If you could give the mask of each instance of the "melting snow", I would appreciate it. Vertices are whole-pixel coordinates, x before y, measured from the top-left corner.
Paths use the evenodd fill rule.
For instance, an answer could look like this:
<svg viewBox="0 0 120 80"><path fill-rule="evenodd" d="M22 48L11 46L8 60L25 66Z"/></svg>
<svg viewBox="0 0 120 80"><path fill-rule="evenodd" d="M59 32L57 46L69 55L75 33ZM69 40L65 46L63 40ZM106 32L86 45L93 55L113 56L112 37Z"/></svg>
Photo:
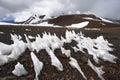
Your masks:
<svg viewBox="0 0 120 80"><path fill-rule="evenodd" d="M106 80L101 76L104 74L104 70L103 72L102 67L96 67L92 64L90 60L88 60L88 64L97 74L101 80Z"/></svg>
<svg viewBox="0 0 120 80"><path fill-rule="evenodd" d="M33 62L35 73L36 73L35 80L39 80L38 77L39 74L40 76L40 72L43 68L43 63L40 61L39 60L33 52L31 52L31 57Z"/></svg>
<svg viewBox="0 0 120 80"><path fill-rule="evenodd" d="M83 17L83 19L90 20L95 20L95 19L88 17Z"/></svg>
<svg viewBox="0 0 120 80"><path fill-rule="evenodd" d="M76 68L81 74L84 78L86 80L87 80L86 76L84 74L81 69L81 68L78 63L77 60L71 57L70 60L69 64L74 68Z"/></svg>
<svg viewBox="0 0 120 80"><path fill-rule="evenodd" d="M77 24L73 24L69 26L65 26L68 28L81 28L86 27L89 23L89 21L84 21L86 22L82 22Z"/></svg>
<svg viewBox="0 0 120 80"><path fill-rule="evenodd" d="M46 48L46 50L48 54L51 58L52 65L56 67L59 71L63 71L63 65L62 64L54 54L52 50L49 49L51 48Z"/></svg>
<svg viewBox="0 0 120 80"><path fill-rule="evenodd" d="M111 21L100 17L101 20L105 22L112 23L114 22Z"/></svg>
<svg viewBox="0 0 120 80"><path fill-rule="evenodd" d="M18 59L21 54L22 56L22 52L23 54L27 48L31 51L31 57L33 62L34 68L36 75L36 79L38 79L38 76L43 67L43 63L40 61L39 60L32 51L34 51L38 52L43 49L46 50L46 51L48 54L50 56L52 65L56 67L59 71L63 71L63 66L62 64L56 56L55 57L54 50L57 49L61 49L61 52L67 56L68 57L70 57L70 61L69 64L73 67L77 69L82 75L85 79L87 79L81 69L79 65L78 64L77 60L71 57L71 51L63 48L65 42L66 43L71 43L72 41L73 40L77 42L77 45L72 47L75 52L80 51L84 53L87 53L93 56L94 62L95 60L98 64L99 62L99 58L103 59L104 61L108 61L114 63L116 62L114 60L118 57L116 57L108 52L114 50L109 46L113 46L108 41L103 38L103 36L98 37L95 39L91 39L90 37L86 37L80 32L81 33L76 33L73 31L66 31L65 36L65 38L61 36L61 40L59 37L58 38L56 34L52 35L49 33L43 33L43 36L38 35L35 37L35 41L31 42L26 34L24 35L27 42L23 42L22 37L19 35L12 35L11 33L11 38L13 42L13 44L9 45L5 44L1 42L0 43L0 66L5 64L12 60L14 60ZM100 78L104 80L102 76L103 72L101 67L95 67L89 60L88 63L89 66L97 73ZM84 52L83 48L84 49L88 50L86 51L88 52ZM21 72L20 72L20 73L24 74Z"/></svg>
<svg viewBox="0 0 120 80"><path fill-rule="evenodd" d="M6 64L4 63L8 63L8 56L6 55L2 55L1 51L0 54L0 66Z"/></svg>
<svg viewBox="0 0 120 80"><path fill-rule="evenodd" d="M28 73L25 69L23 65L18 62L15 66L15 68L12 72L13 74L19 77L23 75L26 75Z"/></svg>
<svg viewBox="0 0 120 80"><path fill-rule="evenodd" d="M62 53L66 55L67 57L71 57L71 51L69 50L67 50L62 47L61 48Z"/></svg>
<svg viewBox="0 0 120 80"><path fill-rule="evenodd" d="M11 62L11 60L15 60L18 59L20 55L24 52L25 52L26 48L27 48L26 43L25 43L21 40L20 39L21 37L16 35L12 35L11 33L11 37L14 43L12 46L13 50L12 48L12 52L9 56L8 54L8 57Z"/></svg>

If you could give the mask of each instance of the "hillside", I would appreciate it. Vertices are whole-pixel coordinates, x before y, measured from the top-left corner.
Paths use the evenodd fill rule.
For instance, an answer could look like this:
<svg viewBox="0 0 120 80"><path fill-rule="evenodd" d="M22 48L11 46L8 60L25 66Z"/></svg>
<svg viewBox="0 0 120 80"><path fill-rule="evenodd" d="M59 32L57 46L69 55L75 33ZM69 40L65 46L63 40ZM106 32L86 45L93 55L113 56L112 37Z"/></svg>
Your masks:
<svg viewBox="0 0 120 80"><path fill-rule="evenodd" d="M120 36L119 38L120 32L120 25L115 23L112 23L108 21L104 20L93 15L86 15L83 14L79 15L65 15L61 16L51 19L46 20L49 24L53 24L53 26L41 26L34 24L12 24L0 25L0 80L32 80L36 78L36 79L43 80L119 80L120 78L120 45ZM69 25L84 22L86 21L90 21L88 25L84 26L84 28L74 28L64 27ZM15 69L15 67L18 63L19 62L20 63L17 69ZM57 25L62 27L54 27L54 25ZM20 64L24 66L21 69ZM40 74L37 76L35 75Z"/></svg>

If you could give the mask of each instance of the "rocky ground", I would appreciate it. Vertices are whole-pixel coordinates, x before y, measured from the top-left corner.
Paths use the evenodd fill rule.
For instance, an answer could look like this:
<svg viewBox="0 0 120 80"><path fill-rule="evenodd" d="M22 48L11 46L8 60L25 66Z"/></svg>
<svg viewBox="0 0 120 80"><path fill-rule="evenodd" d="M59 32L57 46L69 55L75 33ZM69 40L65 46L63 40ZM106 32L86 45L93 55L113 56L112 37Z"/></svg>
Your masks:
<svg viewBox="0 0 120 80"><path fill-rule="evenodd" d="M105 79L106 80L120 80L120 27L112 27L108 28L98 28L101 30L92 30L78 29L74 29L77 34L80 31L87 37L95 38L101 35L103 35L105 39L109 40L107 41L113 44L112 48L113 46L114 52L109 52L119 58L115 61L118 62L114 64L106 61L100 60L100 65L99 65L94 62L93 61L94 65L98 66L103 65L103 70L106 72L102 75ZM51 66L51 62L50 58L46 52L45 50L40 51L39 54L37 54L35 53L39 59L41 61L44 63L44 67L39 77L40 80L84 80L84 79L80 73L75 69L73 68L68 64L69 60L65 55L61 54L61 52L58 48L56 51L55 49L55 54L60 61L62 62L64 69L62 72L58 71L55 67ZM19 58L18 60L14 61L13 61L2 66L0 66L0 80L33 80L35 76L35 74L32 62L30 55L30 51L28 50L26 50ZM0 42L2 42L7 44L11 44L13 43L11 40L10 34L14 34L21 35L24 41L25 41L24 36L24 34L29 35L35 36L38 34L42 35L42 32L50 32L51 34L56 33L57 36L65 36L65 31L68 30L73 30L73 29L59 28L47 27L43 27L19 26L10 26L1 25L0 28L0 32L4 32L1 34L0 35ZM77 52L76 54L70 46L74 46L76 44L73 40L72 43L68 44L64 44L65 49L70 49L72 52L72 56L77 59L77 60L88 80L100 80L100 79L96 73L87 65L87 62L88 58L92 60L92 56L90 55L79 54L82 52ZM17 63L18 62L19 62L24 65L25 69L29 72L28 73L27 75L21 77L17 77L15 76L11 73Z"/></svg>

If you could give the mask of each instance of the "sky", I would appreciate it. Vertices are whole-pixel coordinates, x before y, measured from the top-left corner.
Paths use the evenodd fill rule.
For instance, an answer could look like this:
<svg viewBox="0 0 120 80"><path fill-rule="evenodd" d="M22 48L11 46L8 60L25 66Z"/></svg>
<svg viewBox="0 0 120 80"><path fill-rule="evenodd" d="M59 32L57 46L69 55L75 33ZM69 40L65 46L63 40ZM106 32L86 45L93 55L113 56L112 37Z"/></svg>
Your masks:
<svg viewBox="0 0 120 80"><path fill-rule="evenodd" d="M18 20L24 20L34 14L41 15L54 16L59 15L65 13L63 14L67 14L69 12L75 13L76 12L90 12L96 14L98 16L106 18L120 20L120 0L0 0L0 16L9 15L11 15L15 17L17 21Z"/></svg>

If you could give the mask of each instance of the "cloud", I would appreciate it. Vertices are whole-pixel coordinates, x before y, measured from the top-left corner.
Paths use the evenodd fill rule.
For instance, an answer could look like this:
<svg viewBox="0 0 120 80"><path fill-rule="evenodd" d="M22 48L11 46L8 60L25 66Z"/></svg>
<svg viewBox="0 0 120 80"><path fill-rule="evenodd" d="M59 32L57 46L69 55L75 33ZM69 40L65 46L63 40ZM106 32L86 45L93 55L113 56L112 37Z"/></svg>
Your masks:
<svg viewBox="0 0 120 80"><path fill-rule="evenodd" d="M58 15L63 13L67 14L69 11L74 12L78 11L85 12L89 11L96 14L96 15L107 18L116 19L120 19L120 14L119 16L120 10L120 0L0 0L0 15L7 14L13 14L18 20L20 17L22 21L22 18L26 19L24 18L31 16L29 15L38 14L45 14L49 16Z"/></svg>
<svg viewBox="0 0 120 80"><path fill-rule="evenodd" d="M120 12L120 0L98 0L94 5L91 10L91 12L93 12L98 15L102 17L114 19L119 19L120 21L120 14L119 16Z"/></svg>

